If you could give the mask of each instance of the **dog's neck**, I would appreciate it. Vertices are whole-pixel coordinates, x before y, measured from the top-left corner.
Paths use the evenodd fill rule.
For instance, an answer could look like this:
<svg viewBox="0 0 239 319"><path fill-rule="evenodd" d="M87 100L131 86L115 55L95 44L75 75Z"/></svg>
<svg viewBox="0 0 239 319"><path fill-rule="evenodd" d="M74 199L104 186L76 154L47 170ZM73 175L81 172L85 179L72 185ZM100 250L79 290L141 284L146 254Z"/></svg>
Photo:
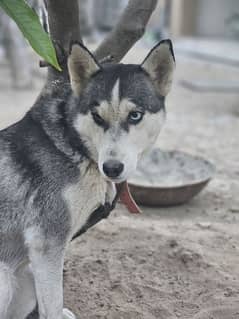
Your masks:
<svg viewBox="0 0 239 319"><path fill-rule="evenodd" d="M83 158L88 160L93 161L90 155L89 151L82 141L79 135L73 127L70 109L69 101L71 97L71 92L69 87L63 87L61 91L57 91L57 94L53 92L54 93L45 94L40 96L34 106L30 111L29 114L36 123L44 132L57 149L70 159L73 163L79 163Z"/></svg>

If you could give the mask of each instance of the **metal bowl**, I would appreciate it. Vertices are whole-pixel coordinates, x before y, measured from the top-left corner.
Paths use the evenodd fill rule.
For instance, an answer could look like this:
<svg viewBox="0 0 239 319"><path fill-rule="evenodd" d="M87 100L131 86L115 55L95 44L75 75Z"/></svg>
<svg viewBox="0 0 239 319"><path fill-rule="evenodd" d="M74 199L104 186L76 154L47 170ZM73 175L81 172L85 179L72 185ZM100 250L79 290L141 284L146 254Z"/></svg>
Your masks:
<svg viewBox="0 0 239 319"><path fill-rule="evenodd" d="M162 151L157 148L155 148L140 160L137 170L134 176L128 181L131 193L138 204L149 206L156 206L160 207L179 205L187 202L201 191L208 183L211 179L215 171L215 167L208 161L200 157L177 151Z"/></svg>

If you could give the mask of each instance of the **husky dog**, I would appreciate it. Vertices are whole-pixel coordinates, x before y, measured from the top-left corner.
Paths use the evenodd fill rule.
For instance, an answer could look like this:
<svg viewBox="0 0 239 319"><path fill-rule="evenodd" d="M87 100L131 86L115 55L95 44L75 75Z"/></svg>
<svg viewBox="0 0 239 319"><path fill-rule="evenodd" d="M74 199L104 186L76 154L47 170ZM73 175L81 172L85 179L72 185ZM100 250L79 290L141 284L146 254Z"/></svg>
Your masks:
<svg viewBox="0 0 239 319"><path fill-rule="evenodd" d="M109 209L116 195L114 184L124 182L135 169L139 156L155 142L163 123L165 110L164 105L165 97L170 90L175 62L171 40L163 40L151 51L141 65L108 64L100 65L91 53L82 44L72 43L68 59L68 68L70 80L54 93L46 92L40 96L34 105L23 119L0 132L0 319L25 319L37 305L40 319L51 319L74 318L73 314L67 310L63 310L63 265L65 248L77 232L82 232L106 215L102 214L102 207Z"/></svg>

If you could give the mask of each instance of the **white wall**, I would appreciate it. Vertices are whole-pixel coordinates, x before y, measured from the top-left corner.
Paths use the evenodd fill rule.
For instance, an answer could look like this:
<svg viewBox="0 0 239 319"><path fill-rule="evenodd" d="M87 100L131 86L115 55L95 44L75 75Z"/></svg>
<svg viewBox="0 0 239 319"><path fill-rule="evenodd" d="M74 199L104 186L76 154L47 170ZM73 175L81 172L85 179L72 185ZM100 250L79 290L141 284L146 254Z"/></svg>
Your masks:
<svg viewBox="0 0 239 319"><path fill-rule="evenodd" d="M197 10L196 19L195 24L196 22L196 28L195 28L197 35L202 36L212 36L221 37L226 36L230 37L231 35L225 26L225 20L233 14L238 13L239 15L239 0L197 0ZM191 0L194 1L196 0Z"/></svg>

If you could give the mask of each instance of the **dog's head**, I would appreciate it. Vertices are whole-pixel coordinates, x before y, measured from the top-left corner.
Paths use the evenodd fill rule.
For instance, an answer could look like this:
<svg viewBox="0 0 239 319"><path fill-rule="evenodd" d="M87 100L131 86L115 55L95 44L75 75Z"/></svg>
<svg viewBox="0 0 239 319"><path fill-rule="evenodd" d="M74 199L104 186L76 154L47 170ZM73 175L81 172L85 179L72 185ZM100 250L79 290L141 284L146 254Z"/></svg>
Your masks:
<svg viewBox="0 0 239 319"><path fill-rule="evenodd" d="M155 142L162 127L165 115L164 100L170 89L175 63L172 45L170 40L164 40L152 49L141 65L108 64L100 65L89 51L83 46L76 43L71 46L68 62L68 66L72 88L74 95L73 103L74 115L73 125L88 149L93 160L98 163L99 170L104 177L114 182L121 182L127 179L131 173L135 170L139 156Z"/></svg>

